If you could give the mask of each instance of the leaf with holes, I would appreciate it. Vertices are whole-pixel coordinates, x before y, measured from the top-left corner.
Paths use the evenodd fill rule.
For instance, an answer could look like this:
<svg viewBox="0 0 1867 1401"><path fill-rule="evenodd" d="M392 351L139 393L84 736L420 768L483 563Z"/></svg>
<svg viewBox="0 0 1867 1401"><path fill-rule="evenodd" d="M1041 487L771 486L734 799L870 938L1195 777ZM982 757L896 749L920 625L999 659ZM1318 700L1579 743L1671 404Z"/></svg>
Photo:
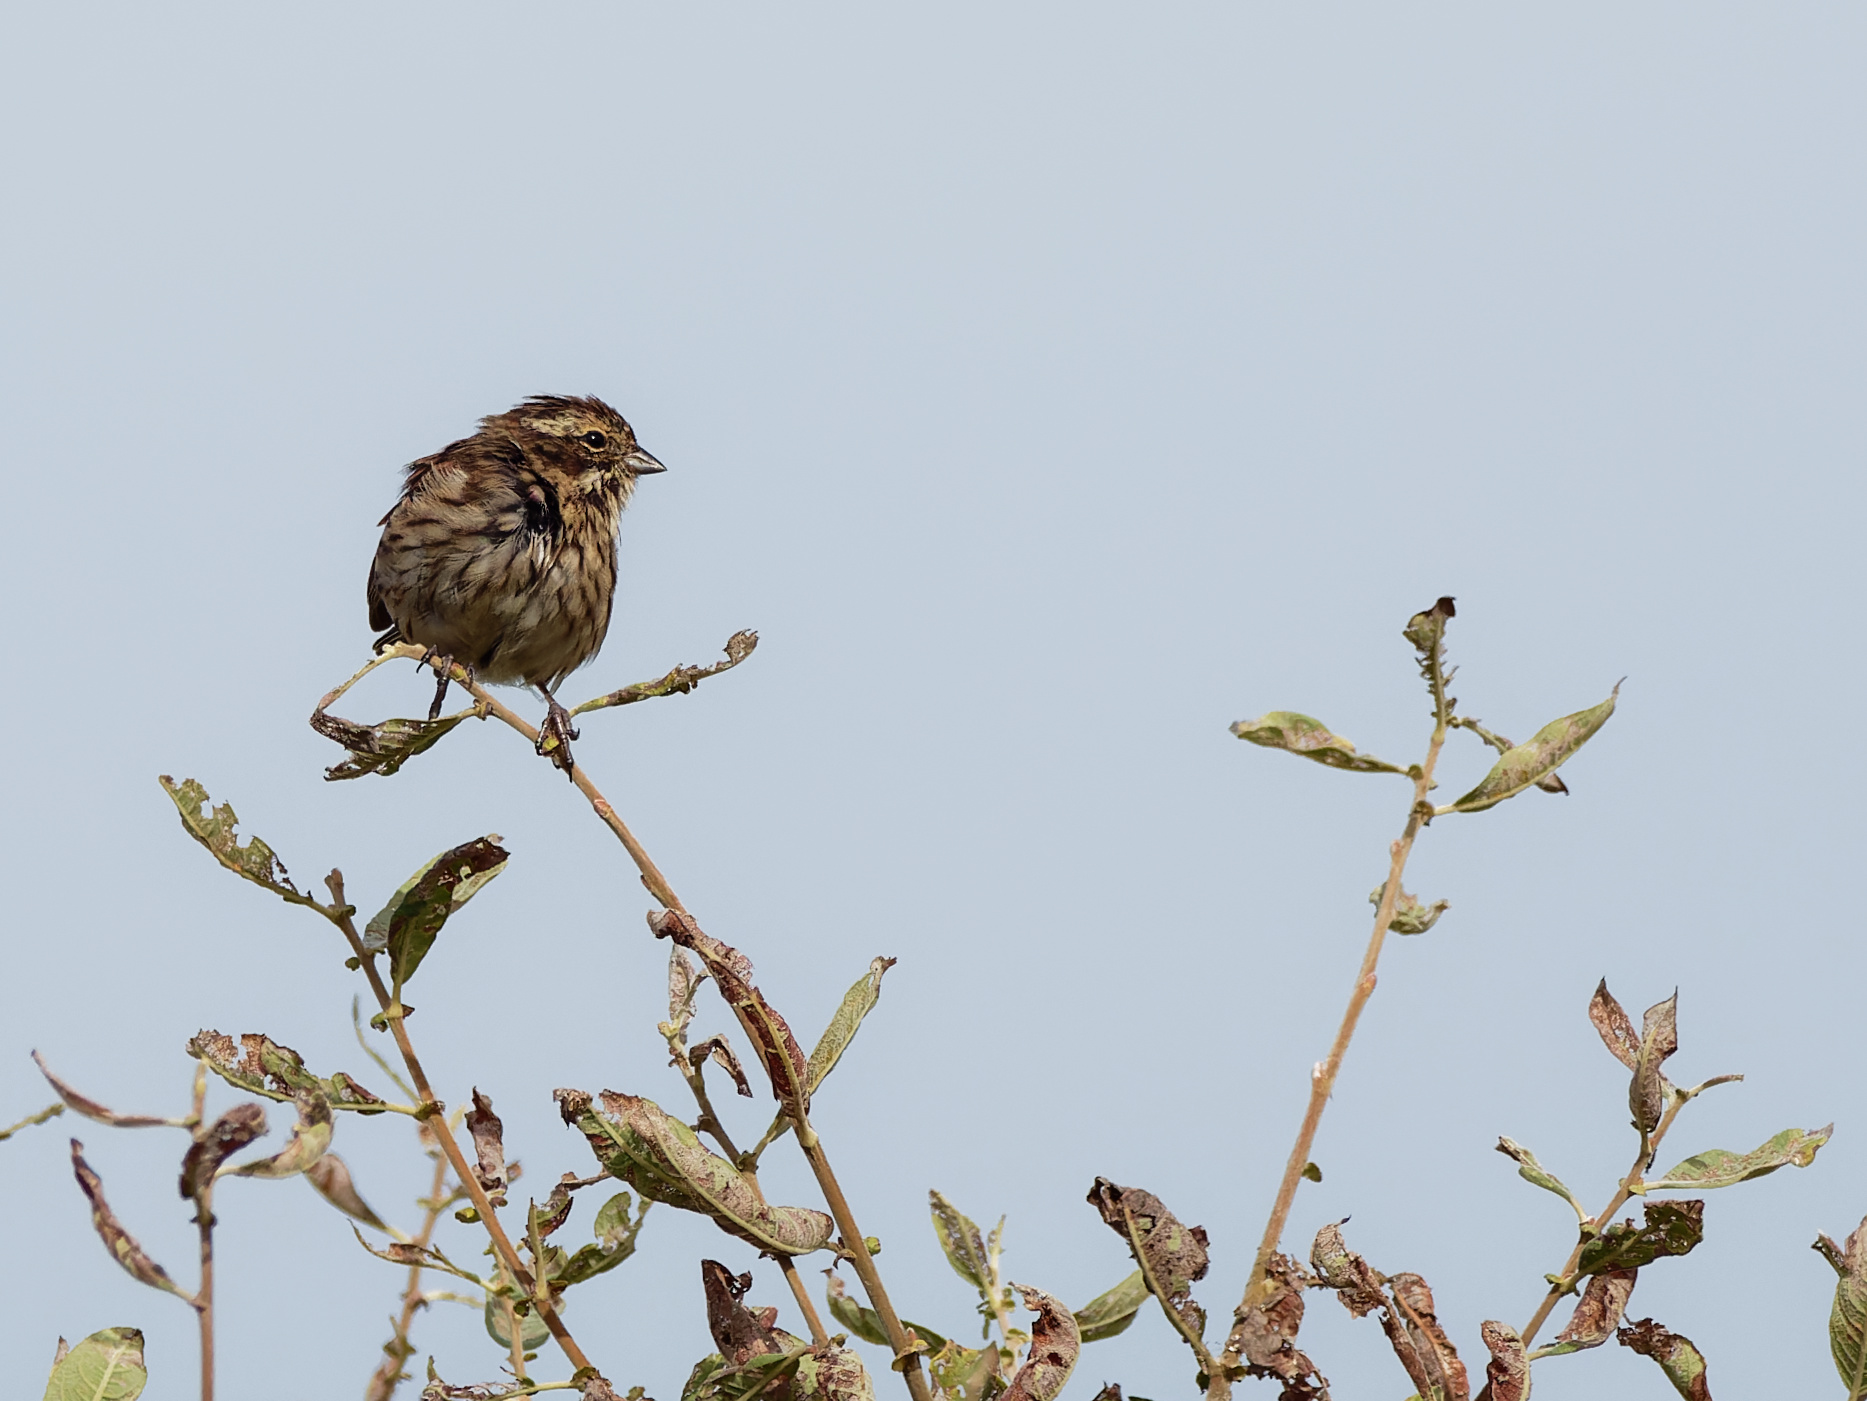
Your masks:
<svg viewBox="0 0 1867 1401"><path fill-rule="evenodd" d="M295 887L270 847L256 836L242 844L237 833L237 815L228 803L206 809L210 798L201 783L189 778L178 784L165 774L158 780L178 810L185 830L225 868L296 903L310 903Z"/></svg>
<svg viewBox="0 0 1867 1401"><path fill-rule="evenodd" d="M505 868L509 856L495 833L442 852L412 875L368 924L362 940L369 951L388 951L393 982L398 988L408 983L433 945L444 923Z"/></svg>

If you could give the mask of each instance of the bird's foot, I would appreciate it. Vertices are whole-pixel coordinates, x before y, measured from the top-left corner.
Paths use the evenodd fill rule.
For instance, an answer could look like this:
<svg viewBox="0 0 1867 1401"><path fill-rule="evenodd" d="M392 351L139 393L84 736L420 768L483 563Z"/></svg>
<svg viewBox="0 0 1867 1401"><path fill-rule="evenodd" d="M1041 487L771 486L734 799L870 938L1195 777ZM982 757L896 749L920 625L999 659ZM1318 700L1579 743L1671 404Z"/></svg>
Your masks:
<svg viewBox="0 0 1867 1401"><path fill-rule="evenodd" d="M436 653L433 648L426 648L418 664L432 667L437 679L436 692L427 717L430 722L439 718L449 687L454 660L451 656ZM472 675L470 667L467 674Z"/></svg>
<svg viewBox="0 0 1867 1401"><path fill-rule="evenodd" d="M570 714L553 698L547 697L549 709L536 746L537 753L550 759L555 766L571 777L574 765L569 742L580 738L580 732L573 726Z"/></svg>

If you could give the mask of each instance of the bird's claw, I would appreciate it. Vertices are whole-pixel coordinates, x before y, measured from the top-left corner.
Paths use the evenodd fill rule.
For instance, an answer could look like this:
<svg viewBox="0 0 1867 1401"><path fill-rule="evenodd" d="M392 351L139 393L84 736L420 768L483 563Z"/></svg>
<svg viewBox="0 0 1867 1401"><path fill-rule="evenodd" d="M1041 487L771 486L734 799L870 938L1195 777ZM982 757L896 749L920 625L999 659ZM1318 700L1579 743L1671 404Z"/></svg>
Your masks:
<svg viewBox="0 0 1867 1401"><path fill-rule="evenodd" d="M450 682L454 659L450 656L436 653L433 648L426 648L418 664L431 666L437 677L436 692L427 717L429 721L437 720L444 704Z"/></svg>
<svg viewBox="0 0 1867 1401"><path fill-rule="evenodd" d="M536 753L548 757L555 766L571 777L574 765L569 742L580 738L580 732L573 726L570 714L554 699L548 699L549 708L536 745Z"/></svg>

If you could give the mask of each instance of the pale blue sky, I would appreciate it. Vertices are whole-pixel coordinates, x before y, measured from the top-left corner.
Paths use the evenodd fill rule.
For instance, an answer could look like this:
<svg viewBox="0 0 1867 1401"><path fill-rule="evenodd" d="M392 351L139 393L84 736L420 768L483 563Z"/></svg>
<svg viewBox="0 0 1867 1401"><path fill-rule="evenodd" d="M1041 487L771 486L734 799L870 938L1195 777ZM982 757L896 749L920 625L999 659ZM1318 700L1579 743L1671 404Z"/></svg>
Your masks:
<svg viewBox="0 0 1867 1401"><path fill-rule="evenodd" d="M560 1084L681 1099L655 1033L665 959L631 868L561 780L503 731L465 729L396 778L328 786L306 713L367 654L363 575L400 466L531 392L600 393L667 465L624 519L618 622L573 698L709 657L737 627L762 630L756 658L694 695L588 719L578 752L710 931L746 949L792 1024L814 1031L873 954L898 956L878 1011L818 1102L819 1124L906 1315L961 1331L969 1305L926 1227L927 1187L1008 1228L1011 1275L1081 1304L1131 1268L1083 1198L1097 1173L1154 1191L1214 1240L1203 1300L1221 1333L1359 954L1405 785L1328 772L1238 744L1225 726L1274 707L1308 710L1388 758L1416 757L1426 715L1400 625L1446 592L1465 708L1517 738L1626 680L1620 713L1567 773L1572 791L1433 826L1407 884L1453 908L1426 938L1395 942L1325 1125L1287 1244L1338 1218L1379 1269L1422 1272L1474 1368L1482 1318L1524 1322L1571 1239L1566 1211L1491 1150L1509 1133L1598 1207L1632 1156L1622 1078L1583 1016L1602 975L1634 1012L1681 989L1679 1080L1749 1073L1689 1110L1669 1147L1748 1149L1783 1127L1840 1124L1816 1165L1712 1196L1703 1248L1645 1272L1631 1305L1702 1343L1718 1396L1835 1395L1824 1330L1833 1276L1807 1244L1867 1214L1867 1104L1858 1075L1862 455L1864 18L1842 5L1009 7L247 6L16 6L0 24L4 406L12 505L7 870L10 988L0 1054L0 1123L46 1102L28 1049L117 1106L173 1113L185 1100L195 1030L260 1031L370 1083L347 1025L355 979L323 924L233 881L183 838L154 775L195 775L308 878L340 863L367 909L439 848L498 830L515 856L423 968L414 1031L447 1098L488 1090L536 1184L590 1161L549 1100ZM0 1391L35 1395L57 1337L130 1322L148 1331L154 1401L193 1394L193 1321L105 1258L63 1160L69 1127L154 1255L193 1278L170 1138L60 1122L0 1146L11 1228L0 1322ZM401 1283L301 1184L232 1183L221 1192L225 1396L360 1395ZM769 1262L664 1208L629 1265L575 1295L568 1320L615 1380L671 1401L706 1342L697 1258L755 1271L754 1301L790 1307ZM1186 1352L1156 1315L1086 1352L1070 1394L1191 1395ZM1407 1389L1375 1326L1314 1295L1304 1338L1345 1401ZM343 1120L336 1141L376 1206L406 1222L425 1171L405 1122ZM1539 1399L1668 1396L1652 1364L1616 1347L1539 1366ZM451 1381L492 1380L498 1358L473 1315L443 1306L416 1333ZM405 666L375 677L346 714L418 713L430 687ZM773 1195L812 1201L802 1163L773 1154ZM1447 793L1485 767L1469 743L1447 759Z"/></svg>

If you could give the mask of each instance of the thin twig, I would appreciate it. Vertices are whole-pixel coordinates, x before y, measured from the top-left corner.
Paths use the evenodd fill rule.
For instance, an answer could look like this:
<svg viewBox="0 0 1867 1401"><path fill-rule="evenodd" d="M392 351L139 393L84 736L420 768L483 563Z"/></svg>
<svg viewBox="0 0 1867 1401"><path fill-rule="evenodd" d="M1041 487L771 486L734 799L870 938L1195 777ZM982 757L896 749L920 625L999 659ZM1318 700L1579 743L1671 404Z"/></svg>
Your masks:
<svg viewBox="0 0 1867 1401"><path fill-rule="evenodd" d="M0 1129L0 1142L8 1139L25 1128L44 1123L51 1119L60 1115L65 1111L66 1105L61 1101L56 1103L37 1113L29 1116L4 1129Z"/></svg>
<svg viewBox="0 0 1867 1401"><path fill-rule="evenodd" d="M1557 1276L1561 1283L1553 1283L1521 1334L1524 1347L1528 1348L1558 1302L1573 1290L1576 1282L1574 1275L1587 1242L1599 1237L1616 1214L1634 1195L1629 1183L1638 1183L1650 1166L1660 1144L1680 1111L1692 1096L1675 1091L1670 1105L1650 1137L1644 1137L1634 1165L1606 1207L1583 1226L1576 1245Z"/></svg>
<svg viewBox="0 0 1867 1401"><path fill-rule="evenodd" d="M214 1289L214 1267L212 1194L216 1173L203 1173L194 1190L199 1247L200 1271L199 1284L192 1301L197 1314L200 1341L201 1401L213 1401L215 1386ZM208 1067L201 1061L196 1067L193 1079L189 1123L196 1142L202 1142Z"/></svg>
<svg viewBox="0 0 1867 1401"><path fill-rule="evenodd" d="M1424 764L1413 774L1414 794L1403 833L1390 847L1390 867L1369 940L1339 1028L1326 1058L1312 1069L1310 1099L1294 1143L1254 1263L1250 1280L1234 1316L1241 1320L1248 1311L1265 1303L1273 1286L1270 1275L1271 1260L1278 1250L1326 1106L1362 1013L1375 990L1377 966L1402 887L1402 877L1415 840L1433 814L1428 797L1451 718L1441 644L1437 642L1422 663L1433 697L1434 726ZM1241 1325L1233 1327L1218 1365L1208 1372L1208 1401L1222 1401L1230 1395L1233 1376L1239 1369L1244 1338Z"/></svg>
<svg viewBox="0 0 1867 1401"><path fill-rule="evenodd" d="M403 1365L416 1351L409 1338L415 1313L429 1301L421 1288L423 1265L418 1261L411 1265L399 1316L393 1323L393 1337L384 1347L385 1358L371 1378L366 1389L365 1401L388 1401L402 1380L408 1377ZM423 1225L411 1242L418 1250L428 1247L441 1214L460 1197L460 1193L445 1194L448 1163L437 1145L429 1151L435 1165L430 1195L426 1198Z"/></svg>
<svg viewBox="0 0 1867 1401"><path fill-rule="evenodd" d="M314 905L342 931L367 979L422 1104L429 1112L428 1121L459 1182L465 1187L497 1253L521 1286L529 1291L533 1283L484 1190L457 1143L408 1036L402 1007L394 1002L377 969L374 953L366 949L352 919L353 909L345 899L342 873L334 869L326 881L334 906ZM575 1370L593 1366L550 1304L540 1303L537 1310Z"/></svg>

